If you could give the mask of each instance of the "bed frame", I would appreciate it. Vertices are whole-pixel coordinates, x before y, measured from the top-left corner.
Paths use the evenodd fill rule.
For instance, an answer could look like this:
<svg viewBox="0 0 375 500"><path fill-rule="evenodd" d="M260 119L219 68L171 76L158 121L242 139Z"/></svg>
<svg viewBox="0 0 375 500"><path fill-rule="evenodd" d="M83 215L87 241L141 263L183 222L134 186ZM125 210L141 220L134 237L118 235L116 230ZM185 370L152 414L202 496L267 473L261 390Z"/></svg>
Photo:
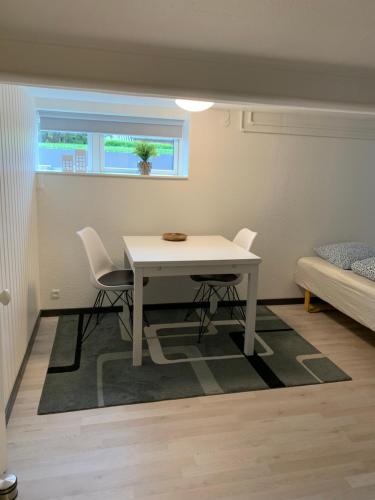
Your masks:
<svg viewBox="0 0 375 500"><path fill-rule="evenodd" d="M295 273L295 282L304 290L304 308L309 313L315 313L334 308L340 311L375 332L375 282L354 273L350 270L344 270L316 256L314 257L303 257L298 260ZM318 297L326 302L322 304L312 303L312 296Z"/></svg>

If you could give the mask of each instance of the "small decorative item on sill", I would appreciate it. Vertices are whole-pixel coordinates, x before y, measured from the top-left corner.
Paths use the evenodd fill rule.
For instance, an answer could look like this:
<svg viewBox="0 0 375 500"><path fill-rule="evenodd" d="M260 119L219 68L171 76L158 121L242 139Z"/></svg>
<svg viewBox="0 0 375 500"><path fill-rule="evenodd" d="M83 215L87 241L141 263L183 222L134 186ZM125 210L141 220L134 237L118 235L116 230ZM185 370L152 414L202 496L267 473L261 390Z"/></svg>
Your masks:
<svg viewBox="0 0 375 500"><path fill-rule="evenodd" d="M151 157L157 156L157 151L156 147L154 143L142 142L136 142L134 149L134 153L140 158L138 165L139 171L141 175L149 175L153 164L149 161Z"/></svg>
<svg viewBox="0 0 375 500"><path fill-rule="evenodd" d="M62 158L62 168L64 172L73 172L74 170L74 162L73 155L63 155Z"/></svg>
<svg viewBox="0 0 375 500"><path fill-rule="evenodd" d="M138 164L139 171L141 175L150 175L151 170L152 166L151 162L145 161L139 161Z"/></svg>
<svg viewBox="0 0 375 500"><path fill-rule="evenodd" d="M171 241L175 242L184 241L187 239L187 235L183 233L163 233L162 238L167 241Z"/></svg>
<svg viewBox="0 0 375 500"><path fill-rule="evenodd" d="M82 173L87 171L86 151L84 150L75 150L75 171L78 173Z"/></svg>

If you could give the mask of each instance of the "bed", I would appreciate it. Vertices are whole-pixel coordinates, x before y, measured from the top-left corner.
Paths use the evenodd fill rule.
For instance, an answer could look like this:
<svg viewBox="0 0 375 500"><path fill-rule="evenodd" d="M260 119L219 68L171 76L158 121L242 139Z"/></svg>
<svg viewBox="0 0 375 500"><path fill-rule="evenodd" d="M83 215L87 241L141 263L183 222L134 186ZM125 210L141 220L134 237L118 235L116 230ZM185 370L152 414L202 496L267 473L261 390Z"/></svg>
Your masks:
<svg viewBox="0 0 375 500"><path fill-rule="evenodd" d="M319 257L303 257L298 260L295 275L295 282L305 290L305 308L310 312L317 311L310 305L311 293L317 296L360 323L375 331L375 282L356 274L349 270L344 270L330 263Z"/></svg>

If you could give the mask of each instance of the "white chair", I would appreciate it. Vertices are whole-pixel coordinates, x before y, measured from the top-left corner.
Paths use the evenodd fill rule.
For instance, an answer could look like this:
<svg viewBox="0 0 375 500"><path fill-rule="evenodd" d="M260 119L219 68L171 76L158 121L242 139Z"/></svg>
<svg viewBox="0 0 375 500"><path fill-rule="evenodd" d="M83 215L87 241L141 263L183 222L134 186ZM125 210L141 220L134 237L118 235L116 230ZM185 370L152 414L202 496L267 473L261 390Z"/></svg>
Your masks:
<svg viewBox="0 0 375 500"><path fill-rule="evenodd" d="M205 329L205 321L208 316L208 309L212 299L216 295L216 305L219 300L223 301L226 299L232 303L231 310L231 318L236 313L234 305L239 304L240 300L236 287L243 280L243 275L237 274L225 274L211 275L207 274L205 275L192 275L191 279L200 284L197 292L193 300L193 304L202 302L203 306L201 309L200 315L199 336L198 341L200 342ZM250 251L252 245L257 235L258 234L245 227L238 232L233 240L234 243L248 251ZM242 307L238 305L241 317L240 320L245 320L245 314ZM191 316L193 309L186 314L185 321ZM212 313L211 320L216 308Z"/></svg>
<svg viewBox="0 0 375 500"><path fill-rule="evenodd" d="M86 340L85 334L92 318L95 313L97 316L96 325L99 324L99 314L106 298L113 308L120 300L128 307L131 319L133 299L132 295L133 289L133 273L131 270L119 269L115 266L108 254L97 232L92 227L87 227L77 232L83 244L88 259L90 270L90 280L92 284L98 291L94 304L82 334L82 341ZM120 316L120 320L130 337L132 336ZM148 282L148 277L142 282L145 286ZM111 300L110 293L114 295L114 300Z"/></svg>

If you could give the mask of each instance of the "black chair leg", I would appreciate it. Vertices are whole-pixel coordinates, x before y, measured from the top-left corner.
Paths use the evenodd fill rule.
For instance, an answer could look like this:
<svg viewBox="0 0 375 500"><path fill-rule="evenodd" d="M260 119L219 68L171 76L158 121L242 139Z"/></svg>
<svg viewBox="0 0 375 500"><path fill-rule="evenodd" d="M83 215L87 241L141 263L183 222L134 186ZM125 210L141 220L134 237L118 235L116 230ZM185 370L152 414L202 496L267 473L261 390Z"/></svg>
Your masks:
<svg viewBox="0 0 375 500"><path fill-rule="evenodd" d="M128 291L126 290L122 292L116 293L115 291L116 299L112 302L108 296L109 303L110 302L112 307L114 307L116 303L120 300L129 308L130 311L129 298ZM129 330L125 324L120 314L118 312L117 314L118 318L125 330L130 339L132 340L132 336Z"/></svg>
<svg viewBox="0 0 375 500"><path fill-rule="evenodd" d="M231 303L230 310L230 318L233 319L235 314L235 304L236 300L234 295L233 288L231 285L229 288L228 286L228 294L230 298Z"/></svg>
<svg viewBox="0 0 375 500"><path fill-rule="evenodd" d="M128 308L129 316L129 320L131 328L132 330L133 324L133 301L132 292L130 291L125 291L125 301L124 301Z"/></svg>
<svg viewBox="0 0 375 500"><path fill-rule="evenodd" d="M145 312L143 312L143 320L147 327L151 326L150 325L150 323Z"/></svg>
<svg viewBox="0 0 375 500"><path fill-rule="evenodd" d="M92 318L95 313L96 309L98 308L104 292L102 290L98 290L100 291L98 292L93 306L91 310L90 314L83 331L82 334L82 341L83 341L85 334Z"/></svg>
<svg viewBox="0 0 375 500"><path fill-rule="evenodd" d="M96 325L99 325L100 321L100 311L103 305L104 299L106 297L106 293L107 292L103 291L101 297L98 307L97 317L96 320Z"/></svg>
<svg viewBox="0 0 375 500"><path fill-rule="evenodd" d="M199 298L199 296L203 288L203 291L202 296L204 292L204 283L202 283L196 293L192 302L193 305L200 300L202 300L202 297ZM193 313L194 311L194 307L192 307L192 308L188 310L184 318L184 321L187 321Z"/></svg>
<svg viewBox="0 0 375 500"><path fill-rule="evenodd" d="M233 294L237 303L238 303L238 307L240 311L240 315L242 318L242 320L246 322L246 314L245 314L243 306L239 303L241 302L236 288L237 287L233 286Z"/></svg>
<svg viewBox="0 0 375 500"><path fill-rule="evenodd" d="M199 312L199 319L198 338L198 342L200 342L202 334L202 328L206 307L203 302ZM206 296L206 292L205 290L206 286L207 285L203 284L201 286L202 288L203 286L202 291L201 301L204 302L204 300Z"/></svg>
<svg viewBox="0 0 375 500"><path fill-rule="evenodd" d="M225 301L226 297L230 303L230 319L235 318L243 327L242 321L246 321L246 316L242 306L240 304L240 299L236 287L233 285L227 287L223 295L220 300ZM218 293L216 287L210 286L207 293L204 288L203 293L201 299L204 302L208 302L208 307L203 306L201 312L199 329L198 342L200 342L204 334L205 330L205 322L208 316L208 310L210 306L210 302L211 298L214 293ZM237 307L239 309L240 315L236 312ZM213 316L208 320L212 321Z"/></svg>
<svg viewBox="0 0 375 500"><path fill-rule="evenodd" d="M208 290L208 292L201 298L203 298L203 302L208 302L208 305L206 305L202 306L199 329L198 340L199 344L204 334L205 326L205 321L208 315L209 310L210 306L210 301L211 297L215 292L214 287L210 286L207 286ZM212 318L210 318L209 322L210 322Z"/></svg>
<svg viewBox="0 0 375 500"><path fill-rule="evenodd" d="M220 300L224 303L226 299L230 302L231 301L230 292L230 287L225 287L225 291L223 295Z"/></svg>

